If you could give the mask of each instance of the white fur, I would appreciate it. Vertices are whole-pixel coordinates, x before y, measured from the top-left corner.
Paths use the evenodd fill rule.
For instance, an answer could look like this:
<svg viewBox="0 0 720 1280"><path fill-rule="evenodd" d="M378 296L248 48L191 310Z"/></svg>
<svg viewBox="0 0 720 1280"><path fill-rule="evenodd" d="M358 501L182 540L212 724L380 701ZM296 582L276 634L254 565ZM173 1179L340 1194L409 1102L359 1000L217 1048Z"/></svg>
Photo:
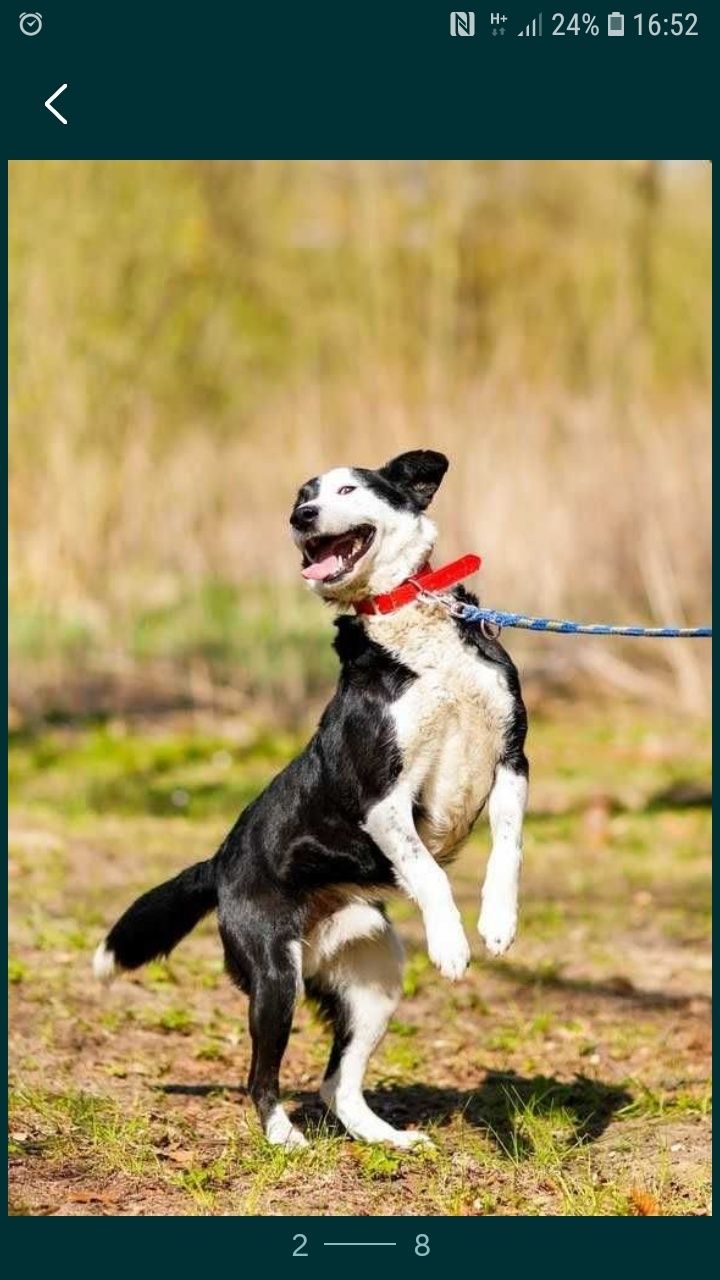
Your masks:
<svg viewBox="0 0 720 1280"><path fill-rule="evenodd" d="M391 708L403 761L403 779L407 776L428 815L419 832L432 855L442 858L466 838L493 785L497 763L503 751L506 730L515 705L499 669L466 645L445 608L438 602L419 601L387 614L364 618L368 634L419 676Z"/></svg>
<svg viewBox="0 0 720 1280"><path fill-rule="evenodd" d="M308 1146L307 1141L300 1131L292 1124L282 1106L278 1103L269 1115L265 1129L265 1136L271 1145L282 1146L288 1150L302 1148Z"/></svg>
<svg viewBox="0 0 720 1280"><path fill-rule="evenodd" d="M437 536L435 526L426 515L394 508L363 485L350 468L336 468L321 476L319 491L312 503L318 505L318 518L312 530L312 536L339 534L363 524L371 524L376 531L373 543L365 555L342 581L336 584L314 581L308 582L309 588L326 599L344 603L368 595L387 592L416 572L428 560ZM355 485L353 493L341 494L339 489ZM297 544L302 545L303 535L297 531L294 535Z"/></svg>
<svg viewBox="0 0 720 1280"><path fill-rule="evenodd" d="M478 930L491 954L500 955L508 949L514 940L517 927L517 910L519 883L522 863L522 828L528 790L526 778L502 766L498 767L489 803L489 817L493 841L482 892L482 901Z"/></svg>
<svg viewBox="0 0 720 1280"><path fill-rule="evenodd" d="M369 938L385 930L387 923L382 913L369 903L354 899L345 906L320 922L303 942L302 971L305 977L314 976L334 956L350 942L363 938Z"/></svg>
<svg viewBox="0 0 720 1280"><path fill-rule="evenodd" d="M104 983L109 983L115 975L116 971L116 961L114 952L106 947L105 940L98 945L93 957L93 973L96 979Z"/></svg>
<svg viewBox="0 0 720 1280"><path fill-rule="evenodd" d="M293 966L295 975L296 995L297 999L300 999L304 993L302 944L298 941L294 940L288 944L288 948Z"/></svg>
<svg viewBox="0 0 720 1280"><path fill-rule="evenodd" d="M363 827L392 863L398 883L405 893L419 905L423 918L430 958L443 975L453 980L462 977L469 963L470 951L447 876L428 851L415 829L412 811L412 790L407 781L403 781L369 811Z"/></svg>
<svg viewBox="0 0 720 1280"><path fill-rule="evenodd" d="M429 1140L420 1132L396 1130L372 1111L362 1095L362 1083L369 1057L380 1041L401 995L402 948L394 929L380 911L365 904L362 917L355 903L351 909L344 908L328 921L330 931L336 939L346 930L352 914L354 925L366 929L365 936L352 938L319 967L318 974L324 986L340 995L350 1014L351 1038L336 1072L322 1083L320 1091L323 1100L353 1137L368 1142L386 1142L403 1149ZM344 922L337 921L336 916L345 916Z"/></svg>
<svg viewBox="0 0 720 1280"><path fill-rule="evenodd" d="M446 976L461 977L469 960L469 952L447 878L433 859L449 856L465 839L492 788L509 718L513 710L513 699L495 665L486 661L463 642L452 619L440 603L420 600L387 615L373 615L364 619L369 635L415 672L418 677L390 709L403 761L403 772L394 790L369 813L365 826L393 864L400 885L421 906L431 959ZM499 920L500 878L493 875L492 912ZM412 798L417 795L425 813L417 831L412 816ZM506 848L511 838L504 833L501 844ZM510 806L510 800L500 806L505 812ZM506 939L506 927L498 935Z"/></svg>

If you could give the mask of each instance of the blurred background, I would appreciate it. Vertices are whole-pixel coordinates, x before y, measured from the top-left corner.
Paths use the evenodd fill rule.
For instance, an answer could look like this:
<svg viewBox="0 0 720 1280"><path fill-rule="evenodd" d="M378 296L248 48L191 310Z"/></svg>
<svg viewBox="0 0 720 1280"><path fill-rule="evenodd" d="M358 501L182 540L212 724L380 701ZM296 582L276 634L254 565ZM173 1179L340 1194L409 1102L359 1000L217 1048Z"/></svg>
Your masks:
<svg viewBox="0 0 720 1280"><path fill-rule="evenodd" d="M441 532L437 560L476 550L485 563L474 583L489 606L597 621L705 624L710 608L710 166L678 162L16 162L10 170L10 1140L12 1213L349 1213L538 1214L704 1214L709 1212L711 839L709 642L504 634L530 705L531 788L519 940L507 958L488 961L474 932L488 837L482 822L452 871L453 890L475 953L467 978L452 993L431 968L417 911L405 900L391 904L408 952L404 1003L369 1071L374 1104L391 1123L428 1126L438 1141L437 1161L401 1160L326 1132L314 1092L328 1048L303 1005L283 1077L323 1139L311 1162L267 1153L242 1090L250 1055L243 1000L225 977L212 918L173 954L101 992L89 987L89 956L130 899L216 849L237 813L302 745L337 676L331 612L303 588L286 520L299 483L334 464L378 465L402 449L427 445L447 452L452 466L433 508Z"/></svg>
<svg viewBox="0 0 720 1280"><path fill-rule="evenodd" d="M10 183L10 563L12 702L16 720L165 705L261 706L293 726L313 714L334 678L329 615L303 592L286 522L293 495L301 481L335 464L377 465L404 447L429 446L446 451L453 464L436 507L442 557L477 549L485 563L477 585L485 603L506 609L600 620L696 624L708 621L710 566L710 169L701 162L344 161L330 162L32 162L14 163ZM702 711L707 699L707 644L536 638L513 633L507 640L524 665L534 696L590 688Z"/></svg>

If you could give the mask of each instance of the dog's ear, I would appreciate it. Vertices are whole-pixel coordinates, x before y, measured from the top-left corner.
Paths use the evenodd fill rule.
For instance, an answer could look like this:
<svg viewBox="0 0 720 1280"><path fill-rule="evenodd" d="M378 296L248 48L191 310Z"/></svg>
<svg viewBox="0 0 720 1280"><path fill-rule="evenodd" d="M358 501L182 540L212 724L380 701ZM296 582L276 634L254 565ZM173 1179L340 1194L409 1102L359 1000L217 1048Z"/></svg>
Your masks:
<svg viewBox="0 0 720 1280"><path fill-rule="evenodd" d="M449 466L448 460L442 453L431 450L413 450L402 454L391 460L380 469L380 474L392 484L408 496L419 509L425 509L433 498Z"/></svg>

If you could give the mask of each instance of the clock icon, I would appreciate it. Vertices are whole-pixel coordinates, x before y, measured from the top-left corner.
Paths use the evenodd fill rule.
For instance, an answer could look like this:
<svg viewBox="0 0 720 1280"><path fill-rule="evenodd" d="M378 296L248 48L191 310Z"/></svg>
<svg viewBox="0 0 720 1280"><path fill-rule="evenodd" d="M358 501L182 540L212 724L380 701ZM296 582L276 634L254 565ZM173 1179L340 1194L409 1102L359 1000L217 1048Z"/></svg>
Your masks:
<svg viewBox="0 0 720 1280"><path fill-rule="evenodd" d="M42 29L42 14L37 13L21 13L19 16L19 27L23 35L30 37L38 36Z"/></svg>

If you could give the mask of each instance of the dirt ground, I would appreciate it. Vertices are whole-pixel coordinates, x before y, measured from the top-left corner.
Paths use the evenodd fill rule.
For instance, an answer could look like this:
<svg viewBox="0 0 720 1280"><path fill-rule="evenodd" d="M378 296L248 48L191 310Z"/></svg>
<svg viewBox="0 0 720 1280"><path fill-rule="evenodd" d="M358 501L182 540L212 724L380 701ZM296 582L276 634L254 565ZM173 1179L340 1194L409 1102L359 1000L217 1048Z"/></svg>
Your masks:
<svg viewBox="0 0 720 1280"><path fill-rule="evenodd" d="M296 745L231 724L129 723L17 733L11 745L11 1082L10 1157L11 1213L29 1215L445 1214L450 1215L704 1215L710 1211L710 865L709 742L707 728L613 706L592 718L563 710L534 720L529 742L533 770L519 941L502 961L485 960L475 929L478 889L489 837L483 824L451 873L476 958L465 980L450 986L428 964L417 914L404 902L392 907L408 951L405 998L367 1076L370 1102L393 1125L425 1127L436 1143L432 1152L401 1154L352 1142L325 1116L315 1092L329 1047L326 1034L307 1005L300 1008L285 1063L283 1083L291 1113L314 1141L308 1150L291 1155L266 1146L243 1088L249 1057L245 1000L224 977L214 921L207 921L170 959L98 989L90 977L90 955L103 932L135 894L214 850L234 815Z"/></svg>

